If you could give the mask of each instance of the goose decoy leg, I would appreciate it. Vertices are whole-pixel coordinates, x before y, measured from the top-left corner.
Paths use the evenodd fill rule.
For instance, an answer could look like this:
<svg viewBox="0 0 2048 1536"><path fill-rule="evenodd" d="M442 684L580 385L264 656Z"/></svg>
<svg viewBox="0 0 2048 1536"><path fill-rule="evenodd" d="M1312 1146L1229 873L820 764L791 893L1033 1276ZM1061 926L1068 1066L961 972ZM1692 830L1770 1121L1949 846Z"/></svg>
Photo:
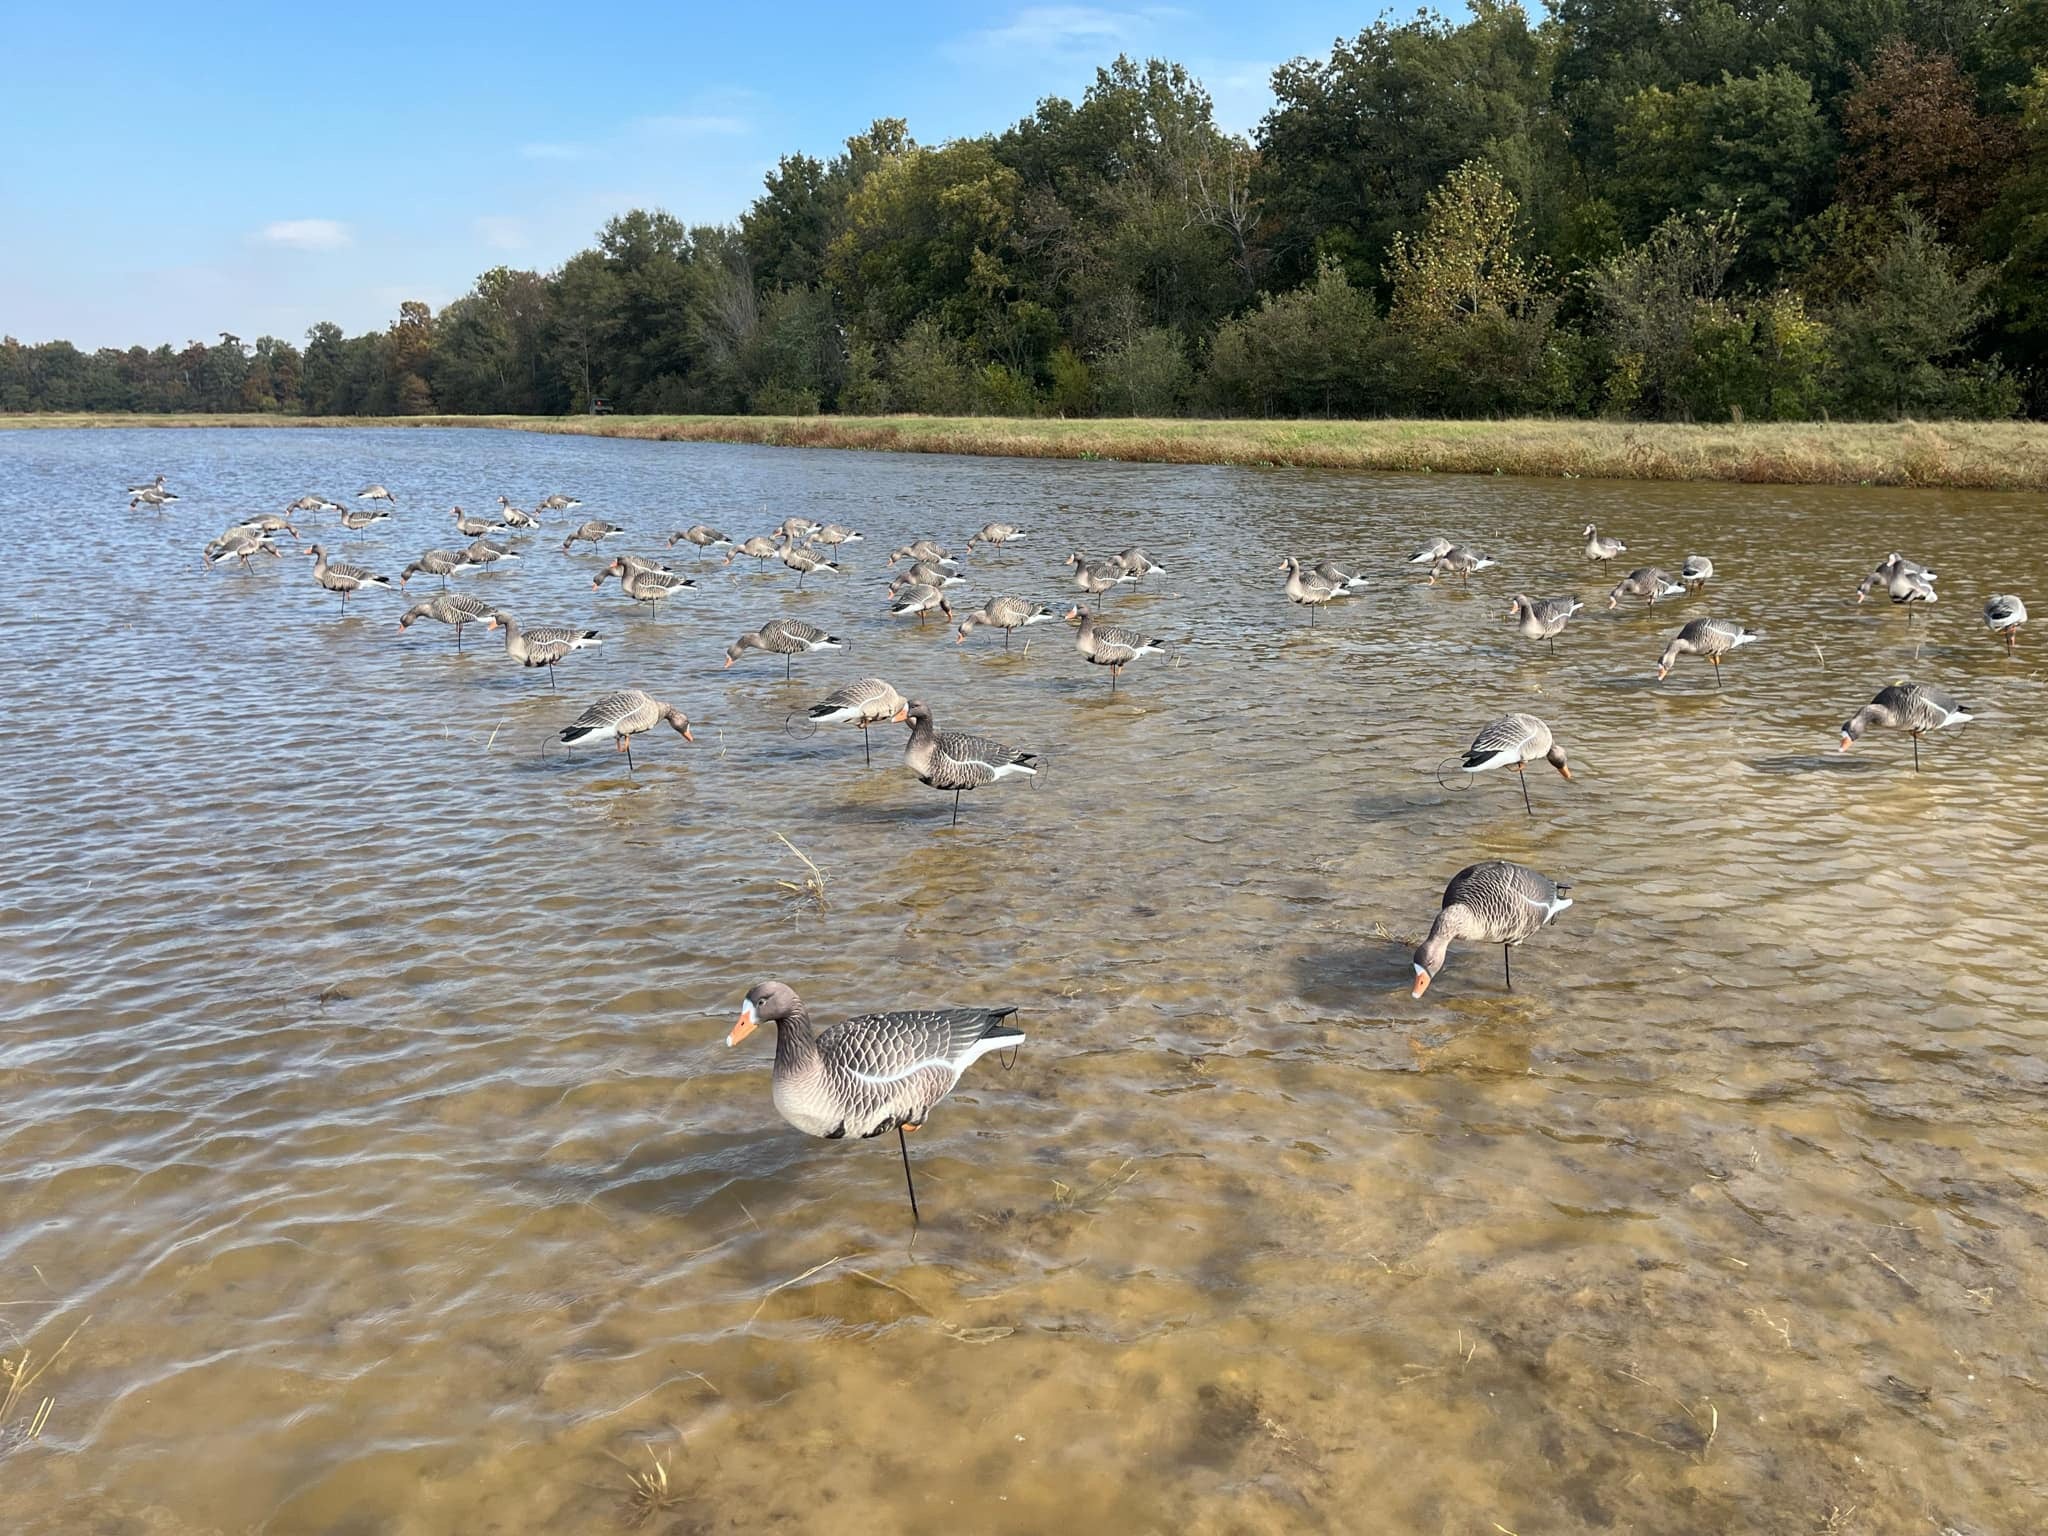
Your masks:
<svg viewBox="0 0 2048 1536"><path fill-rule="evenodd" d="M793 664L793 656L786 656L785 661L785 682L791 681L791 671Z"/></svg>
<svg viewBox="0 0 2048 1536"><path fill-rule="evenodd" d="M1517 763L1515 767L1525 800L1525 808L1529 816L1533 817L1533 806L1530 797L1524 763Z"/></svg>
<svg viewBox="0 0 2048 1536"><path fill-rule="evenodd" d="M621 738L628 760L629 770L629 774L635 772L634 768L630 743L630 737Z"/></svg>
<svg viewBox="0 0 2048 1536"><path fill-rule="evenodd" d="M951 825L957 827L960 802L961 790L956 788Z"/></svg>
<svg viewBox="0 0 2048 1536"><path fill-rule="evenodd" d="M1005 646L1006 652L1010 649L1011 633L1010 629L1005 629ZM2008 631L2008 640L2010 646L2010 631Z"/></svg>
<svg viewBox="0 0 2048 1536"><path fill-rule="evenodd" d="M458 654L461 654L463 650L463 633L464 625L459 623L454 626L455 636L457 643Z"/></svg>
<svg viewBox="0 0 2048 1536"><path fill-rule="evenodd" d="M897 1126L899 1137L899 1143L906 1179L906 1186L913 1212L913 1226L921 1225L921 1214L918 1208L907 1150L904 1125L899 1122Z"/></svg>
<svg viewBox="0 0 2048 1536"><path fill-rule="evenodd" d="M871 745L868 725L862 724L865 766L872 767Z"/></svg>
<svg viewBox="0 0 2048 1536"><path fill-rule="evenodd" d="M1918 746L1920 738L1920 733L1916 731L1911 733L1913 749L1914 772L1918 775L1920 768Z"/></svg>
<svg viewBox="0 0 2048 1536"><path fill-rule="evenodd" d="M1716 656L1709 656L1709 660L1713 665L1717 692L1721 690L1720 658Z"/></svg>
<svg viewBox="0 0 2048 1536"><path fill-rule="evenodd" d="M1506 990L1512 991L1511 958L1511 945L1503 943L1504 975Z"/></svg>

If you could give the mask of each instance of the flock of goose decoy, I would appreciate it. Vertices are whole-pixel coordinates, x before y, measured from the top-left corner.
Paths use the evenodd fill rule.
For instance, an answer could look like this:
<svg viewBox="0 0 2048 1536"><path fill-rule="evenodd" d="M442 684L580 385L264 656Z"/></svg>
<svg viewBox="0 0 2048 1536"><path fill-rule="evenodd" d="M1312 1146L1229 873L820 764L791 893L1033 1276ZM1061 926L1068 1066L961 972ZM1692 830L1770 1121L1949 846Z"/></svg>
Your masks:
<svg viewBox="0 0 2048 1536"><path fill-rule="evenodd" d="M914 1221L919 1213L904 1133L917 1129L978 1057L1023 1042L1010 1007L868 1013L818 1031L794 989L772 980L749 991L727 1045L769 1022L777 1029L772 1098L782 1117L805 1134L830 1138L898 1133ZM398 590L419 574L441 579L441 590L399 616L401 632L423 617L451 627L459 650L468 624L504 634L508 659L549 673L579 650L602 644L599 632L570 625L525 625L501 604L448 590L448 580L522 558L509 540L542 528L542 514L575 512L578 499L552 494L527 511L501 495L496 520L449 511L462 548L428 548L400 572ZM958 613L949 593L966 585L962 559L927 537L890 552L886 610L924 625L938 612L963 644L977 628L1001 629L1007 650L1016 631L1064 617L1085 662L1107 669L1112 693L1128 666L1176 650L1173 639L1103 620L1079 599L1061 612L1005 592ZM938 728L931 706L870 675L833 690L805 711L809 725L858 727L870 765L869 730L881 723L908 725L902 764L923 784L952 794L955 825L964 792L1040 773L1040 755L979 734ZM1571 883L1512 862L1488 859L1455 873L1413 960L1413 997L1421 998L1442 970L1453 942L1501 945L1505 984L1512 990L1511 951L1572 906ZM853 528L792 515L765 533L739 539L701 522L668 535L666 549L690 545L697 560L779 562L798 579L844 575L840 554L863 537ZM359 490L353 507L312 494L236 523L204 547L204 564L284 556L275 536L301 537L295 519L331 516L349 534L392 520L397 498L380 483ZM1905 732L1918 773L1921 737L1971 721L1973 712L1936 684L1902 681L1886 687L1840 726L1839 750L1847 751L1873 727ZM605 693L557 733L564 745L612 743L632 771L632 739L664 724L694 742L687 713L641 688ZM1544 761L1570 780L1569 756L1544 719L1519 711L1488 722L1458 760L1466 775L1512 769L1533 817L1526 767ZM1723 662L1765 636L1734 619L1695 617L1669 636L1655 668L1661 682L1685 655L1705 658L1720 689ZM775 617L725 646L726 668L756 650L783 658L786 681L798 657L848 649L845 639L806 621ZM618 553L593 575L593 590L616 578L626 597L652 611L698 584L653 556ZM1094 558L1076 549L1063 562L1083 600L1098 601L1165 571L1142 547ZM1367 588L1370 577L1332 560L1285 557L1283 596L1316 613ZM1716 573L1708 557L1688 554L1675 575L1653 564L1630 569L1607 592L1607 608L1700 593ZM1906 610L1936 602L1936 572L1894 550L1856 586L1857 602L1878 590ZM1551 647L1585 606L1575 597L1513 594L1507 615L1520 635ZM366 566L334 560L319 542L301 547L319 587L335 594L345 615L351 596L394 583ZM1453 575L1465 583L1498 561L1440 537L1411 556L1431 584ZM1984 604L1984 625L2011 652L2028 613L2018 596L1996 593ZM560 551L600 547L629 531L617 523L592 518L567 531ZM998 553L1029 539L1024 528L993 521L967 537L966 550ZM129 489L130 506L161 510L178 501L161 476ZM1604 564L1627 552L1628 544L1586 525L1583 557Z"/></svg>

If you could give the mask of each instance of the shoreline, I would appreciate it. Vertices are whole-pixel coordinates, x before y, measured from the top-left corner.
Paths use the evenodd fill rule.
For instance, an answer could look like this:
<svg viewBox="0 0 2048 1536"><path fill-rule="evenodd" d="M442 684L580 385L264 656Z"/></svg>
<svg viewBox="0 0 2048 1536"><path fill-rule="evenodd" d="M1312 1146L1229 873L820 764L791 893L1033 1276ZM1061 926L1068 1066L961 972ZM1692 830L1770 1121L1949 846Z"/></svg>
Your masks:
<svg viewBox="0 0 2048 1536"><path fill-rule="evenodd" d="M1700 426L1572 420L1242 420L1093 418L660 416L546 417L498 416L335 417L77 413L0 416L0 431L46 428L302 428L443 427L526 431L629 439L1004 457L1619 480L2048 491L2048 424L2027 422L1810 423Z"/></svg>

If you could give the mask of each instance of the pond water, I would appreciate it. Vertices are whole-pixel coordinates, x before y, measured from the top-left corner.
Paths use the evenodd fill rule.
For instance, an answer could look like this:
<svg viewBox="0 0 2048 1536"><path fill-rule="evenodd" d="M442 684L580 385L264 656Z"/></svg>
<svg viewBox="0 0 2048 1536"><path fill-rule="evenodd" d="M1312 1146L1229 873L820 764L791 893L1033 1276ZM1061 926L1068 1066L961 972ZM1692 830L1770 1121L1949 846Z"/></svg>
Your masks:
<svg viewBox="0 0 2048 1536"><path fill-rule="evenodd" d="M0 1529L137 1533L826 1530L1290 1532L2021 1532L2048 1527L2048 949L2041 644L2008 659L1979 622L1987 593L2016 590L2048 613L2048 514L2037 497L1431 477L880 456L449 431L0 432L9 797L0 806L0 1354L62 1355L13 1410L0 1444ZM983 1059L913 1141L924 1221L914 1245L895 1146L805 1139L769 1103L770 1042L722 1038L751 983L792 982L819 1016L934 1003L1017 1005L1028 1040L1012 1070ZM300 557L204 571L199 548L239 513L380 481L400 498L394 518L359 536L312 517L301 534L387 575L454 536L446 509L575 494L516 564L456 581L523 618L600 629L551 690L485 634L394 622L435 581L338 605ZM953 547L996 517L1025 525L1029 542L967 560L965 595L1072 599L1064 554L1142 544L1166 569L1109 614L1182 643L1108 685L1059 624L968 640L886 613L884 557L920 533ZM788 716L865 674L1047 760L1044 778L949 799L900 767L901 726L803 735ZM1460 945L1425 1000L1411 1001L1409 953L1460 866L1500 856L1573 880L1576 904L1515 957ZM796 512L861 528L837 578L699 561L665 534L700 519L744 535ZM590 698L638 682L690 713L696 744L660 730L623 758L548 744ZM1507 709L1545 717L1577 774L1460 783L1437 766ZM1978 718L1922 746L1882 731L1837 754L1839 723L1903 676L1947 685ZM592 515L701 582L649 616L559 540ZM1312 626L1280 593L1285 552L1356 560L1375 583ZM1652 675L1665 636L1707 612L1767 631L1726 666ZM1702 597L1604 610L1624 568L1698 551L1719 568ZM729 640L781 614L846 635L852 653L721 666ZM1913 618L1851 591L1892 547L1937 567L1943 601ZM1401 563L1437 532L1478 544L1499 568L1432 588ZM1586 599L1552 655L1503 621L1514 592ZM162 470L181 501L130 513L120 489ZM1583 561L1588 520L1631 544L1616 569Z"/></svg>

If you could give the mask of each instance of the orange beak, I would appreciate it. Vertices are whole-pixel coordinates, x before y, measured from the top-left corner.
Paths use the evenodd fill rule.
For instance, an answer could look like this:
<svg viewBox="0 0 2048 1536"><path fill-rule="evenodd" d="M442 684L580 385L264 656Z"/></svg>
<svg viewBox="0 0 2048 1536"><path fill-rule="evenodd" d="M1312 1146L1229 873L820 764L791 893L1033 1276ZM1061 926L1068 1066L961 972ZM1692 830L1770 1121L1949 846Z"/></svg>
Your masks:
<svg viewBox="0 0 2048 1536"><path fill-rule="evenodd" d="M892 723L902 723L907 721L907 705L899 708L890 718Z"/></svg>
<svg viewBox="0 0 2048 1536"><path fill-rule="evenodd" d="M686 724L680 733L685 741L694 743L695 738Z"/></svg>
<svg viewBox="0 0 2048 1536"><path fill-rule="evenodd" d="M1657 671L1657 679L1660 681L1664 680L1668 672L1668 668L1660 665Z"/></svg>
<svg viewBox="0 0 2048 1536"><path fill-rule="evenodd" d="M1558 771L1565 780L1570 781L1573 776L1568 765L1560 764L1558 767Z"/></svg>
<svg viewBox="0 0 2048 1536"><path fill-rule="evenodd" d="M733 658L727 657L722 666L728 670L733 663Z"/></svg>
<svg viewBox="0 0 2048 1536"><path fill-rule="evenodd" d="M1839 752L1846 752L1850 750L1853 744L1853 739L1845 734L1840 738Z"/></svg>
<svg viewBox="0 0 2048 1536"><path fill-rule="evenodd" d="M1411 996L1417 999L1421 998L1431 985L1432 978L1428 972L1418 965L1415 969L1415 976Z"/></svg>
<svg viewBox="0 0 2048 1536"><path fill-rule="evenodd" d="M728 1034L726 1041L728 1047L735 1046L757 1028L758 1023L751 1000L745 1002L736 1022Z"/></svg>

